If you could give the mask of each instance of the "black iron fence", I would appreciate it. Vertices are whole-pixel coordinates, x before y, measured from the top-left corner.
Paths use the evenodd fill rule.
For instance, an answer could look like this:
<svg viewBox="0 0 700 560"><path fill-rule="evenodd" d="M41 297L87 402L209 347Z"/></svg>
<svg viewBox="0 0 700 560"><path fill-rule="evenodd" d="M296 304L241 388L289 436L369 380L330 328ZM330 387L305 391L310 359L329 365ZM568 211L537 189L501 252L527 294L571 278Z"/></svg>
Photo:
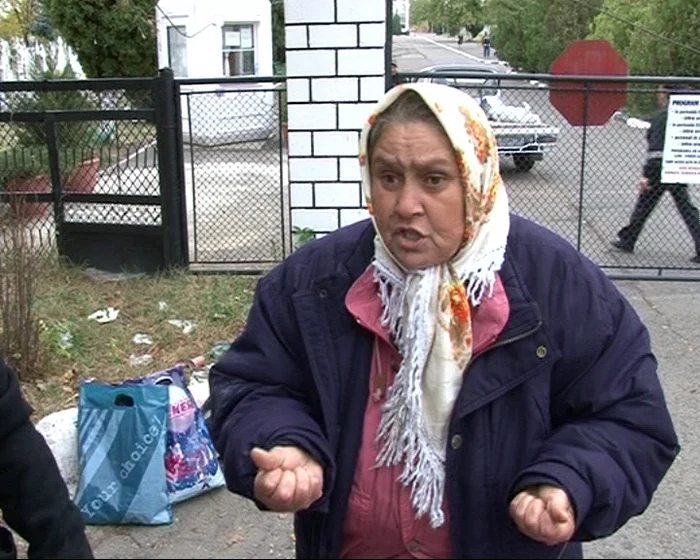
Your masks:
<svg viewBox="0 0 700 560"><path fill-rule="evenodd" d="M697 184L660 184L661 154L656 144L651 155L647 138L651 118L658 109L658 88L667 83L674 94L700 97L700 78L612 77L595 78L490 72L485 66L483 72L447 71L401 74L402 81L433 81L464 89L479 100L494 127L501 157L501 167L513 211L533 219L562 235L615 278L670 279L700 280L700 226L697 205L700 200L700 173ZM687 141L678 143L678 150L700 170L700 112L690 107L688 113ZM640 183L645 165L649 179L641 196ZM557 108L568 111L568 120Z"/></svg>
<svg viewBox="0 0 700 560"><path fill-rule="evenodd" d="M79 262L110 270L152 270L181 265L258 271L282 260L289 252L289 210L285 195L285 154L281 121L286 110L284 78L221 78L209 80L174 80L172 72L165 68L158 77L138 79L80 80L0 83L0 196L2 219L21 220L32 245L43 251L52 251Z"/></svg>
<svg viewBox="0 0 700 560"><path fill-rule="evenodd" d="M183 264L205 270L222 268L257 272L283 259L290 252L290 221L286 174L284 79L255 77L203 80L175 80L168 69L155 78L0 83L0 196L2 219L21 219L35 245L102 268L133 268L145 270ZM699 78L606 77L594 78L483 72L476 73L402 74L401 80L433 80L464 89L480 100L496 131L502 170L513 210L558 232L614 277L654 279L700 279L700 264L692 261L700 248L696 186L692 179L681 185L659 183L660 153L651 154L657 161L649 166L648 120L658 107L657 90L662 81L692 97L700 88ZM678 151L690 161L698 161L700 114L688 106ZM645 165L649 179L640 197L639 185ZM556 107L568 109L568 121Z"/></svg>
<svg viewBox="0 0 700 560"><path fill-rule="evenodd" d="M54 251L74 261L113 270L133 269L150 270L186 263L186 251L179 201L180 195L176 136L172 72L166 70L157 78L131 79L74 80L0 83L0 177L3 220L21 220L31 244L43 251Z"/></svg>

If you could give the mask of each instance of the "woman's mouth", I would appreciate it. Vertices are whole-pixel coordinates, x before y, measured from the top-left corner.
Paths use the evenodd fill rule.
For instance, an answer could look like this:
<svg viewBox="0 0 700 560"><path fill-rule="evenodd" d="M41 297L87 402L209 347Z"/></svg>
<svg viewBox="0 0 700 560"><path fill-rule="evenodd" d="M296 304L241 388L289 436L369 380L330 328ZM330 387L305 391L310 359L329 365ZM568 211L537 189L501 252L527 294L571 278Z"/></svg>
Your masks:
<svg viewBox="0 0 700 560"><path fill-rule="evenodd" d="M396 230L396 234L395 235L401 246L405 248L412 248L416 245L420 243L425 237L421 232L412 228L401 228Z"/></svg>

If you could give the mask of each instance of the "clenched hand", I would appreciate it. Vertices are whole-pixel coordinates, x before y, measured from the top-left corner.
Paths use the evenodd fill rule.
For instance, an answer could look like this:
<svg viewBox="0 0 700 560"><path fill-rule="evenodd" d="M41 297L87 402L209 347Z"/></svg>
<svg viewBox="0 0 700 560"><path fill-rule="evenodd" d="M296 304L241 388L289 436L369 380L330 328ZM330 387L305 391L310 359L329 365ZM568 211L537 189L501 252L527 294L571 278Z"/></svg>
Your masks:
<svg viewBox="0 0 700 560"><path fill-rule="evenodd" d="M528 488L515 496L510 505L510 514L519 530L532 539L551 546L557 544L568 542L573 535L575 528L574 512L566 492L559 488L547 485L541 485Z"/></svg>
<svg viewBox="0 0 700 560"><path fill-rule="evenodd" d="M296 512L307 508L322 496L323 488L323 470L319 463L308 454L297 447L289 446L277 446L268 451L255 447L251 452L251 458L258 469L254 484L255 497L272 511L281 512Z"/></svg>

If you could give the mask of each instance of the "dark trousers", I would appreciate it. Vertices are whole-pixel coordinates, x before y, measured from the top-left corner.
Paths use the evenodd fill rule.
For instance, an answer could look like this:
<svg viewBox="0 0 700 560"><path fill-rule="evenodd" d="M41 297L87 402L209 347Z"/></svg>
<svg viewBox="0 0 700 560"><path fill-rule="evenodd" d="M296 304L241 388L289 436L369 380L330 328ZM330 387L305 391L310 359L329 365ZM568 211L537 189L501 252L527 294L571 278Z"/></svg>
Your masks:
<svg viewBox="0 0 700 560"><path fill-rule="evenodd" d="M700 255L700 215L697 208L693 204L688 193L688 185L678 184L663 184L657 181L650 181L647 190L641 193L638 198L630 220L630 223L618 232L619 239L632 250L644 226L645 222L657 205L663 194L667 191L672 195L675 204L693 238L696 254Z"/></svg>

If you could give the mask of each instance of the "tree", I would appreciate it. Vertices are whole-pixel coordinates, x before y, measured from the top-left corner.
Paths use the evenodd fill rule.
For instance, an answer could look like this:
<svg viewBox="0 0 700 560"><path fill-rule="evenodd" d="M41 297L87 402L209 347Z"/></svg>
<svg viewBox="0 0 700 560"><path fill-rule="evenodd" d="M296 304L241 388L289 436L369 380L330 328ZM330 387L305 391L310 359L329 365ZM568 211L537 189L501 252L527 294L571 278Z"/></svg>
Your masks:
<svg viewBox="0 0 700 560"><path fill-rule="evenodd" d="M127 76L134 77L151 76L157 73L158 68L157 57L155 17L157 0L45 0L48 16L53 26L74 51L83 70L87 76L93 78Z"/></svg>
<svg viewBox="0 0 700 560"><path fill-rule="evenodd" d="M400 15L398 13L394 13L392 19L392 34L395 35L401 35L402 33L402 23Z"/></svg>
<svg viewBox="0 0 700 560"><path fill-rule="evenodd" d="M413 0L411 3L411 19L414 24L421 25L421 24L430 26L432 22L431 17L431 0Z"/></svg>
<svg viewBox="0 0 700 560"><path fill-rule="evenodd" d="M5 15L0 20L0 38L7 41L11 41L15 39L21 39L26 47L31 47L30 37L33 25L42 7L38 0L2 0L0 3L0 8Z"/></svg>
<svg viewBox="0 0 700 560"><path fill-rule="evenodd" d="M0 19L0 38L7 43L9 64L16 78L33 78L32 74L46 69L40 53L42 49L48 66L52 65L57 57L56 35L48 19L43 0L0 0L0 10L4 14ZM19 64L23 58L23 52L29 52L29 68Z"/></svg>
<svg viewBox="0 0 700 560"><path fill-rule="evenodd" d="M595 19L592 37L607 39L620 51L627 61L631 73L657 75L679 75L696 76L700 74L700 43L697 32L700 25L700 5L694 0L605 0L601 14Z"/></svg>
<svg viewBox="0 0 700 560"><path fill-rule="evenodd" d="M286 71L286 42L285 25L284 0L272 0L271 5L272 28L273 50L273 61L274 73L277 75L284 75Z"/></svg>
<svg viewBox="0 0 700 560"><path fill-rule="evenodd" d="M455 35L461 27L465 27L473 34L480 32L483 27L483 9L481 0L417 0L411 4L412 20L415 24L427 23L429 28L437 32L445 32Z"/></svg>
<svg viewBox="0 0 700 560"><path fill-rule="evenodd" d="M605 0L602 11L595 19L591 38L607 39L622 55L627 60L629 73L633 75L680 76L696 76L700 74L700 42L696 31L700 25L700 8L695 0ZM629 114L642 116L649 115L657 106L654 91L629 93L626 110ZM654 84L644 85L640 83L635 89L656 89Z"/></svg>
<svg viewBox="0 0 700 560"><path fill-rule="evenodd" d="M493 26L492 40L501 57L508 61L513 66L536 72L546 72L556 58L570 43L588 36L591 30L592 21L599 12L603 0L587 0L583 3L569 0L491 0L486 4L486 19Z"/></svg>

